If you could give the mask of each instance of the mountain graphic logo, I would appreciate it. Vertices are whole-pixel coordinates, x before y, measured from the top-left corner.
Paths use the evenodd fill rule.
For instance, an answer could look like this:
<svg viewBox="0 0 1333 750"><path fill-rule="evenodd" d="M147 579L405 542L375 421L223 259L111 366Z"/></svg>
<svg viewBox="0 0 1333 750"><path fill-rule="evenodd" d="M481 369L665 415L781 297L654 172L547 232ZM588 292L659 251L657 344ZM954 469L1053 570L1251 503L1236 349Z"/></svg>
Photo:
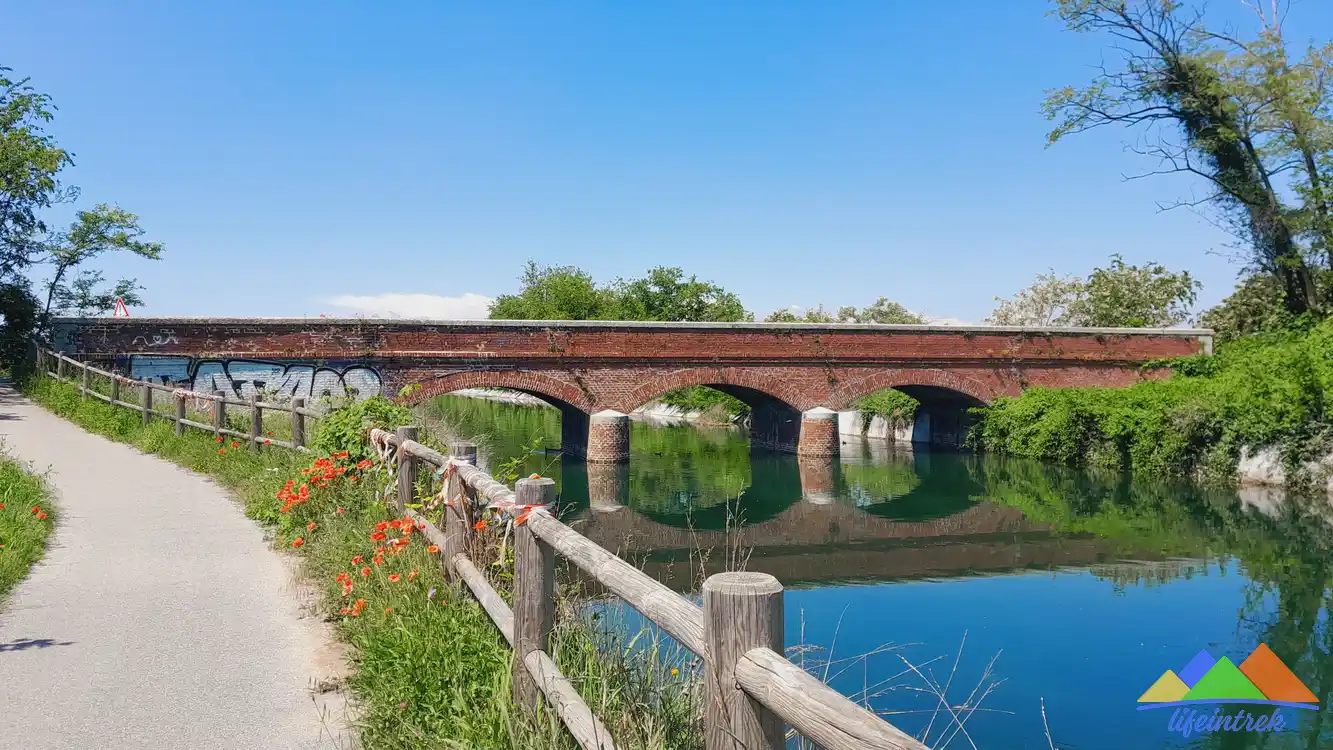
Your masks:
<svg viewBox="0 0 1333 750"><path fill-rule="evenodd" d="M1266 644L1261 644L1239 666L1226 657L1217 660L1205 650L1201 650L1178 673L1167 669L1138 699L1139 710L1196 704L1238 703L1261 704L1317 710L1318 699Z"/></svg>

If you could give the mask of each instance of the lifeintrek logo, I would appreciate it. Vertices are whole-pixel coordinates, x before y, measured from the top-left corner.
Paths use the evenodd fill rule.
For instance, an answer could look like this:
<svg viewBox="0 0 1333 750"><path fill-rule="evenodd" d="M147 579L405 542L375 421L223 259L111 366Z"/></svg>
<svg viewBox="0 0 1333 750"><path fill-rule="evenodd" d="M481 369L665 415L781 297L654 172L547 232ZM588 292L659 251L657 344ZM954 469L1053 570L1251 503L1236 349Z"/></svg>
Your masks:
<svg viewBox="0 0 1333 750"><path fill-rule="evenodd" d="M1177 732L1187 738L1193 734L1224 732L1280 732L1287 727L1280 708L1317 709L1318 699L1275 654L1266 644L1261 644L1238 666L1226 657L1216 659L1203 649L1178 673L1168 670L1138 699L1138 710L1175 708L1167 724L1168 731ZM1251 704L1264 708L1237 709L1222 708L1234 704Z"/></svg>

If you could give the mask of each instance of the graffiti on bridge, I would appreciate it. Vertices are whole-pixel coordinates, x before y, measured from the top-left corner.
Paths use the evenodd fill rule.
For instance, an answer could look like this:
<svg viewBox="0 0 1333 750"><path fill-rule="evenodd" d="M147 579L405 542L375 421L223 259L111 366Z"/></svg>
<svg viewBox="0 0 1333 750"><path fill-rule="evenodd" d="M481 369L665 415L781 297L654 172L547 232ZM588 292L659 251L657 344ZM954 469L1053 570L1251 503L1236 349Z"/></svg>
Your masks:
<svg viewBox="0 0 1333 750"><path fill-rule="evenodd" d="M129 375L136 379L150 378L156 382L183 387L196 392L209 393L221 390L246 400L258 391L266 397L284 401L294 397L313 399L328 397L364 400L382 393L383 383L380 374L368 365L354 363L341 366L245 359L196 359L191 357L134 355L129 358Z"/></svg>

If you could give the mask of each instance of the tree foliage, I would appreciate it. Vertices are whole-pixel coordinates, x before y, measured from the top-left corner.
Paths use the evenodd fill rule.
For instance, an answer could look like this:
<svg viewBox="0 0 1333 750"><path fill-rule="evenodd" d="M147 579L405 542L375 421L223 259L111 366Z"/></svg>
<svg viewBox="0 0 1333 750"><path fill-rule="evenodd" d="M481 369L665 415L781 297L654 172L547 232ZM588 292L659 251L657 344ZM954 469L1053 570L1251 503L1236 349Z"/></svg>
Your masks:
<svg viewBox="0 0 1333 750"><path fill-rule="evenodd" d="M1095 268L1086 279L1057 275L1053 272L1039 274L1034 284L1018 293L1011 299L996 298L999 304L987 321L998 325L1122 327L1169 327L1186 321L1201 284L1187 272L1173 273L1160 264L1151 262L1138 266L1126 264L1119 255L1113 255L1107 268Z"/></svg>
<svg viewBox="0 0 1333 750"><path fill-rule="evenodd" d="M128 306L143 304L133 279L122 279L110 288L103 288L103 272L81 267L108 252L124 250L144 258L160 258L162 243L144 241L136 215L105 203L79 213L67 231L52 231L42 216L48 208L76 200L80 191L59 181L60 172L73 164L72 154L59 146L46 128L55 111L49 95L36 92L26 79L11 78L11 69L0 66L0 312L4 317L4 329L0 336L0 356L8 364L21 355L22 345L34 332L44 331L51 314L75 310L86 314L109 311L120 296ZM43 285L46 301L43 308L32 291L32 274L49 265L52 273Z"/></svg>
<svg viewBox="0 0 1333 750"><path fill-rule="evenodd" d="M736 295L713 283L700 281L696 276L686 277L682 269L663 267L650 269L645 277L631 280L619 279L605 286L597 285L590 274L573 266L541 266L529 260L520 279L519 293L497 297L489 312L491 319L522 320L635 320L656 321L741 321L752 319Z"/></svg>
<svg viewBox="0 0 1333 750"><path fill-rule="evenodd" d="M830 313L821 305L806 309L799 316L793 308L780 309L771 313L764 318L764 322L785 323L852 323L875 324L921 324L925 322L922 317L910 311L899 303L880 296L873 304L859 309L853 306L841 306L836 314Z"/></svg>
<svg viewBox="0 0 1333 750"><path fill-rule="evenodd" d="M1333 264L1333 226L1328 207L1328 174L1333 165L1333 137L1330 133L1330 63L1333 46L1311 46L1300 60L1292 61L1277 18L1259 13L1261 30L1249 40L1207 28L1202 11L1172 0L1055 0L1055 13L1073 32L1098 34L1112 41L1116 59L1101 66L1091 82L1082 88L1068 87L1049 92L1043 109L1056 124L1049 136L1050 144L1072 134L1106 126L1138 128L1139 140L1130 149L1159 161L1160 168L1148 174L1186 174L1199 178L1210 188L1204 197L1171 205L1206 209L1238 239L1249 267L1279 280L1283 305L1291 315L1329 312L1328 291L1318 291L1312 263Z"/></svg>

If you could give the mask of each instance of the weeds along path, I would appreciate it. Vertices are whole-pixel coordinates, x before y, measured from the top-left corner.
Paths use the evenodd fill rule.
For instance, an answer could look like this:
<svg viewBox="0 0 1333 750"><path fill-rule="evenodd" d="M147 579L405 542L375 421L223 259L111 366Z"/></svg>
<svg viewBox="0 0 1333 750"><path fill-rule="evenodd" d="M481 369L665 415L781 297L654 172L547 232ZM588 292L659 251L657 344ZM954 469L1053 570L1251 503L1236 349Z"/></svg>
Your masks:
<svg viewBox="0 0 1333 750"><path fill-rule="evenodd" d="M0 433L12 455L49 474L63 512L45 557L13 592L0 617L0 746L19 748L324 748L348 745L339 732L345 718L341 707L316 705L308 689L322 672L311 622L300 620L293 574L280 555L268 549L258 528L224 490L203 478L164 461L86 432L24 399L7 383L0 383Z"/></svg>

